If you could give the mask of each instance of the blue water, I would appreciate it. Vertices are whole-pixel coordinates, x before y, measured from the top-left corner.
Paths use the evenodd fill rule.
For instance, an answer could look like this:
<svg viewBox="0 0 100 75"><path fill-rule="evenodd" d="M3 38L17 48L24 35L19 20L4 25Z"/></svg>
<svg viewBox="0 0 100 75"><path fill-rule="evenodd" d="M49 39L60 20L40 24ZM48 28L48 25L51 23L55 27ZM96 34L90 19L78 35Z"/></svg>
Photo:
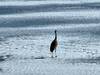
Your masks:
<svg viewBox="0 0 100 75"><path fill-rule="evenodd" d="M99 24L100 22L99 12L100 6L100 2L80 2L74 3L72 0L72 3L67 3L67 1L64 5L64 3L55 3L58 1L56 1L52 3L48 3L34 5L34 1L32 1L33 5L26 2L26 4L19 5L15 5L13 3L17 4L16 3L16 2L11 1L13 2L12 4L14 5L9 5L11 4L9 2L7 6L7 1L5 4L3 1L3 5L0 6L0 27L37 27L42 26L40 27L45 26L43 27L48 26L50 26L57 25L55 26L62 25L64 24L65 26L73 24L76 25L83 24L84 26L90 24L89 26L91 27L91 24ZM47 1L45 2L49 2L51 1ZM39 1L37 2L39 3ZM57 16L56 14L57 12ZM41 0L40 2L41 3ZM28 3L28 6L27 4Z"/></svg>

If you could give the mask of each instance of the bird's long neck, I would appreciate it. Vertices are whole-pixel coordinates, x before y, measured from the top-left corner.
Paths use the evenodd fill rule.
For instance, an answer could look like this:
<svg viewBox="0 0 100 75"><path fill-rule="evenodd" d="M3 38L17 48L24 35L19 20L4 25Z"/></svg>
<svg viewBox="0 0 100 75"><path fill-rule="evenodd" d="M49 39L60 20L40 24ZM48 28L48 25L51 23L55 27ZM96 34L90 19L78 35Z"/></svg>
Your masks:
<svg viewBox="0 0 100 75"><path fill-rule="evenodd" d="M55 40L57 40L57 32L55 32Z"/></svg>

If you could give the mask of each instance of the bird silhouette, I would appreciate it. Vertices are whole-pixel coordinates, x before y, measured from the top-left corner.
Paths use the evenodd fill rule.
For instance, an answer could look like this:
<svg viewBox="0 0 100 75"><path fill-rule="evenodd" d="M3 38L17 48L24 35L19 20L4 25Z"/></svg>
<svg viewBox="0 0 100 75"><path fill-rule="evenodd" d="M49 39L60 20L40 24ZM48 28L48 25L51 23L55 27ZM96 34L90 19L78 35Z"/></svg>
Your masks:
<svg viewBox="0 0 100 75"><path fill-rule="evenodd" d="M50 51L52 55L50 56L53 57L53 53L55 49L55 57L57 57L56 53L56 49L58 44L57 39L57 30L55 30L55 37L50 46Z"/></svg>

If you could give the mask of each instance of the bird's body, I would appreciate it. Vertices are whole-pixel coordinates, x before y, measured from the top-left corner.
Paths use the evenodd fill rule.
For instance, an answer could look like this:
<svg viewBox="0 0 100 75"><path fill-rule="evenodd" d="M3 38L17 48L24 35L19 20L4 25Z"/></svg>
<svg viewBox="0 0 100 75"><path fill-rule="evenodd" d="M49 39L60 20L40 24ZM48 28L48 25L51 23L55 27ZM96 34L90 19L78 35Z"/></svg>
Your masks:
<svg viewBox="0 0 100 75"><path fill-rule="evenodd" d="M55 38L52 42L50 46L50 51L52 54L52 58L53 56L53 52L55 49L55 57L57 57L56 53L56 49L58 44L57 39L57 31L55 29Z"/></svg>
<svg viewBox="0 0 100 75"><path fill-rule="evenodd" d="M56 49L57 45L57 40L54 39L51 44L50 49L51 53L52 52Z"/></svg>

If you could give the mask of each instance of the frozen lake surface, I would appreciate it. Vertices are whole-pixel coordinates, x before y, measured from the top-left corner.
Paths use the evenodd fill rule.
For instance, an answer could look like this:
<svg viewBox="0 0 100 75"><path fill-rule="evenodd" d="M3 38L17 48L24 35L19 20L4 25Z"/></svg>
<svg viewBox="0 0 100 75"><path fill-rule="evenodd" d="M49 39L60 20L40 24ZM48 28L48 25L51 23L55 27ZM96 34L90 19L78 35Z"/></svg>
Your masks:
<svg viewBox="0 0 100 75"><path fill-rule="evenodd" d="M100 36L94 34L83 32L79 33L66 31L58 30L58 40L59 44L57 50L57 58L51 58L50 56L49 47L51 42L54 38L54 33L52 29L37 29L25 28L11 29L7 28L7 30L3 30L1 34L2 35L0 45L0 70L1 75L36 75L40 74L41 75L45 75L49 74L50 75L52 74L57 75L59 74L64 75L68 74L69 75L99 75L100 71L99 65L100 61L100 45L100 40L99 38ZM6 33L6 37L5 35Z"/></svg>

